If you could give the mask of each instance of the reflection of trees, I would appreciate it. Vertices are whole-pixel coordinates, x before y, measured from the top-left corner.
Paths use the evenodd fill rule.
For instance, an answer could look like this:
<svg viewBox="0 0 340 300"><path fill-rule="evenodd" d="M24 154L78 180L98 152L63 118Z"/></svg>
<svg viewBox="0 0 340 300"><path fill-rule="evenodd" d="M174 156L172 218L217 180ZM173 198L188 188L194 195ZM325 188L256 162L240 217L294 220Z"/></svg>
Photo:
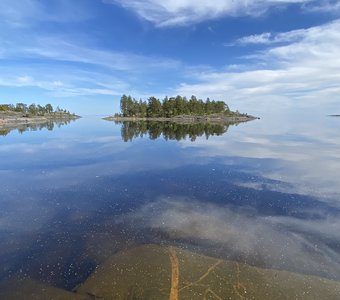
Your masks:
<svg viewBox="0 0 340 300"><path fill-rule="evenodd" d="M69 124L72 120L53 121L51 121L53 120L47 122L34 124L34 123L25 124L21 124L17 126L12 128L8 128L1 130L0 131L0 135L4 136L6 135L13 130L16 130L21 134L28 131L38 131L42 130L46 128L47 130L52 131L55 127L56 125L59 129L62 126Z"/></svg>
<svg viewBox="0 0 340 300"><path fill-rule="evenodd" d="M0 130L0 136L5 136L11 131L8 129L2 129L4 130Z"/></svg>
<svg viewBox="0 0 340 300"><path fill-rule="evenodd" d="M148 135L150 139L156 139L162 136L166 140L180 140L189 138L191 141L195 141L197 137L204 135L207 139L211 136L217 135L223 135L227 130L229 126L228 124L194 123L187 124L171 122L143 121L125 121L123 122L115 122L121 125L121 134L122 138L125 142L130 141L135 138L142 137Z"/></svg>

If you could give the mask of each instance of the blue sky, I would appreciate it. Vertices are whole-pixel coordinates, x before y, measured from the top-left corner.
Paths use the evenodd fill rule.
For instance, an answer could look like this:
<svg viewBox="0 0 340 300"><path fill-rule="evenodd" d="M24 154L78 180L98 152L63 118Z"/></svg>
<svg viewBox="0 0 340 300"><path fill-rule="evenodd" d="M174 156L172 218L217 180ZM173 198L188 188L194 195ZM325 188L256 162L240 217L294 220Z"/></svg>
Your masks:
<svg viewBox="0 0 340 300"><path fill-rule="evenodd" d="M0 8L0 101L4 103L33 102L44 104L50 102L81 114L110 114L118 111L120 96L124 93L143 98L155 95L160 97L178 95L208 97L226 101L234 109L259 115L276 112L288 112L293 109L314 113L340 113L340 0L217 0L213 1L193 0L31 0L1 0Z"/></svg>

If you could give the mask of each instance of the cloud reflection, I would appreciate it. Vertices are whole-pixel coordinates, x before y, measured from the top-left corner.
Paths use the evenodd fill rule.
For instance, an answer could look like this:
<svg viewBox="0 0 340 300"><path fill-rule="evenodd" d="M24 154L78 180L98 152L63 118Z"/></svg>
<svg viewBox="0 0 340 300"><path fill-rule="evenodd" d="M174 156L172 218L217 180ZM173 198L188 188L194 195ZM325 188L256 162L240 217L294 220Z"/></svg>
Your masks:
<svg viewBox="0 0 340 300"><path fill-rule="evenodd" d="M273 180L281 184L265 185L267 189L289 193L296 193L319 198L336 206L340 206L339 198L340 192L338 181L340 174L340 143L338 137L338 127L333 120L329 120L326 116L313 119L313 126L308 122L299 120L299 117L290 116L287 120L285 116L275 121L271 121L268 127L268 121L258 121L232 128L227 135L217 138L212 138L208 140L198 139L193 144L183 140L180 145L185 149L197 150L192 151L192 155L201 160L218 157L220 162L226 165L237 165L246 172L254 175L258 175L264 179ZM240 186L255 188L259 190L263 189L263 182L241 181Z"/></svg>
<svg viewBox="0 0 340 300"><path fill-rule="evenodd" d="M337 233L340 223L338 219L328 218L322 221L306 220L299 220L287 216L275 217L260 216L250 207L236 207L229 205L219 205L200 201L190 198L183 198L179 197L173 198L168 197L147 203L138 210L120 217L117 221L118 223L131 224L135 229L162 233L162 237L167 236L169 241L175 240L194 245L213 246L219 256L231 259L237 259L252 264L271 268L284 269L303 273L320 275L331 278L339 279L340 259L339 247L340 239ZM325 237L333 241L330 244Z"/></svg>

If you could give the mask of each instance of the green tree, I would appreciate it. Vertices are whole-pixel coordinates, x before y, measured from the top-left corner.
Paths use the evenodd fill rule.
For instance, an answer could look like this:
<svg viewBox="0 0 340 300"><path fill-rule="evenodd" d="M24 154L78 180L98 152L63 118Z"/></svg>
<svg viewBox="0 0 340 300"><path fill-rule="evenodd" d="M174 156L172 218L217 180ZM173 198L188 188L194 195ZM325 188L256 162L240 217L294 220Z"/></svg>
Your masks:
<svg viewBox="0 0 340 300"><path fill-rule="evenodd" d="M140 99L138 104L139 108L139 116L142 117L146 117L147 115L147 104L144 100L143 102L142 99Z"/></svg>
<svg viewBox="0 0 340 300"><path fill-rule="evenodd" d="M171 102L170 102L168 97L167 96L163 99L162 103L163 117L171 117L172 115Z"/></svg>
<svg viewBox="0 0 340 300"><path fill-rule="evenodd" d="M45 107L45 111L48 113L52 113L53 112L53 108L51 104L46 104Z"/></svg>
<svg viewBox="0 0 340 300"><path fill-rule="evenodd" d="M120 107L122 114L124 117L128 116L128 107L127 100L128 102L128 97L124 94L121 98L120 103Z"/></svg>
<svg viewBox="0 0 340 300"><path fill-rule="evenodd" d="M182 97L178 95L175 99L175 103L176 115L181 115L185 113L185 105L183 97Z"/></svg>
<svg viewBox="0 0 340 300"><path fill-rule="evenodd" d="M28 111L29 113L33 115L36 115L37 113L37 107L34 103L30 105L29 104Z"/></svg>
<svg viewBox="0 0 340 300"><path fill-rule="evenodd" d="M161 101L154 97L150 97L147 102L141 100L137 101L130 96L122 95L120 104L121 110L121 115L125 117L130 117L134 116L141 117L171 117L181 115L199 115L222 114L220 113L229 114L234 114L229 109L229 107L222 101L210 100L208 97L205 102L201 99L197 99L195 96L191 96L190 100L179 95L171 98L166 97Z"/></svg>
<svg viewBox="0 0 340 300"><path fill-rule="evenodd" d="M149 117L161 117L162 115L162 105L159 99L158 99L154 97L150 97L148 100L147 115Z"/></svg>
<svg viewBox="0 0 340 300"><path fill-rule="evenodd" d="M127 98L127 115L130 116L134 116L135 114L135 103L133 98L129 95Z"/></svg>
<svg viewBox="0 0 340 300"><path fill-rule="evenodd" d="M25 113L27 113L28 109L27 105L23 103L17 103L15 107L15 111Z"/></svg>

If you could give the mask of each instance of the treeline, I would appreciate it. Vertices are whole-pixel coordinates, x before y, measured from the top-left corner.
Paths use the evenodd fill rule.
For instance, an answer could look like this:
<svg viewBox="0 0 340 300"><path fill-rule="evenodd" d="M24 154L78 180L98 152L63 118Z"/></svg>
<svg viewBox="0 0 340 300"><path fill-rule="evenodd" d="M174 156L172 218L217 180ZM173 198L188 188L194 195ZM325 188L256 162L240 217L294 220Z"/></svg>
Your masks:
<svg viewBox="0 0 340 300"><path fill-rule="evenodd" d="M197 137L205 136L207 140L210 136L218 135L217 136L224 134L228 129L228 125L216 124L205 123L189 124L184 124L169 122L145 121L133 122L135 121L125 121L121 122L115 122L122 125L121 130L121 135L122 139L126 142L131 141L135 138L146 136L153 140L160 138L162 135L165 140L176 140L178 141L189 138L191 141L195 141Z"/></svg>
<svg viewBox="0 0 340 300"><path fill-rule="evenodd" d="M171 97L170 98L166 97L162 100L158 99L155 97L150 97L147 101L137 100L130 96L124 95L121 97L120 104L121 114L115 116L132 117L164 117L168 118L181 115L208 115L215 114L236 115L240 115L240 113L231 111L226 103L222 101L211 100L208 98L204 101L193 96L189 99L181 96Z"/></svg>
<svg viewBox="0 0 340 300"><path fill-rule="evenodd" d="M14 105L12 104L0 104L0 112L17 112L25 114L35 115L39 115L42 116L46 114L71 114L70 112L64 109L59 108L59 105L55 110L51 104L47 104L44 106L34 104L34 103L29 105L22 103L18 103Z"/></svg>

